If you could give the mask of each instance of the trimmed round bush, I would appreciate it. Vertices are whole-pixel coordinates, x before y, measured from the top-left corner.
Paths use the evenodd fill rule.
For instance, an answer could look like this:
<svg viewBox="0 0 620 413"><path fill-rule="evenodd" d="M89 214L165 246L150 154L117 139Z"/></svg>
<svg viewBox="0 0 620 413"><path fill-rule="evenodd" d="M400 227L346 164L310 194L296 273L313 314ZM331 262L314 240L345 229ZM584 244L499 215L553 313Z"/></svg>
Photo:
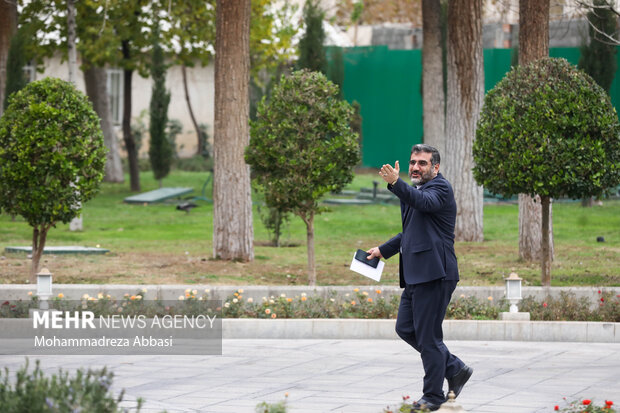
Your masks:
<svg viewBox="0 0 620 413"><path fill-rule="evenodd" d="M515 67L486 95L477 130L473 150L475 163L474 178L492 192L506 196L522 193L556 198L562 196L577 198L597 196L620 183L620 126L616 112L604 90L596 84L592 78L563 59L544 58L523 66Z"/></svg>
<svg viewBox="0 0 620 413"><path fill-rule="evenodd" d="M285 212L292 212L299 215L319 212L318 201L321 196L330 191L339 191L353 179L353 168L359 161L360 154L357 134L350 129L353 111L350 105L345 101L338 99L338 87L320 73L302 70L281 79L268 102L263 98L258 108L256 121L252 122L250 143L246 150L245 158L252 169L253 176L264 189L267 204Z"/></svg>
<svg viewBox="0 0 620 413"><path fill-rule="evenodd" d="M11 97L10 103L0 121L0 206L9 213L21 215L33 226L45 223L68 222L79 213L79 204L91 199L97 191L103 176L105 161L105 150L98 117L87 97L70 83L54 78L46 78L31 83Z"/></svg>
<svg viewBox="0 0 620 413"><path fill-rule="evenodd" d="M79 213L82 205L96 194L103 178L105 162L105 148L99 120L88 98L70 83L53 77L29 83L25 88L11 96L8 106L0 120L0 209L14 215L21 215L33 228L31 281L35 281L39 260L45 245L48 230L59 222L67 223Z"/></svg>

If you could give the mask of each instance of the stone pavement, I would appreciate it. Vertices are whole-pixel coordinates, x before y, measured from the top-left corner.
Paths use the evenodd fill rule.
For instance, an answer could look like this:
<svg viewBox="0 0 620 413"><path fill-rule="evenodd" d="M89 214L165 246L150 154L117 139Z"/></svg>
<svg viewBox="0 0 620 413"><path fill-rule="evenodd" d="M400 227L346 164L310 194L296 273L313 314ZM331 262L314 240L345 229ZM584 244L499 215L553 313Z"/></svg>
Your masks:
<svg viewBox="0 0 620 413"><path fill-rule="evenodd" d="M315 340L225 339L222 356L40 356L43 369L50 374L60 367L66 370L88 367L97 368L107 366L115 372L114 388L126 390L127 408L137 396L147 400L143 412L254 412L255 406L263 401L274 402L283 400L287 392L289 412L324 412L381 413L386 406L397 407L404 395L419 398L422 385L422 365L417 353L400 340ZM521 413L553 411L555 405L566 406L568 401L590 397L600 407L607 398L620 406L620 345L616 343L511 342L505 341L448 341L448 347L474 369L474 374L457 401L469 412ZM12 373L24 363L24 356L0 356L0 367L9 367Z"/></svg>

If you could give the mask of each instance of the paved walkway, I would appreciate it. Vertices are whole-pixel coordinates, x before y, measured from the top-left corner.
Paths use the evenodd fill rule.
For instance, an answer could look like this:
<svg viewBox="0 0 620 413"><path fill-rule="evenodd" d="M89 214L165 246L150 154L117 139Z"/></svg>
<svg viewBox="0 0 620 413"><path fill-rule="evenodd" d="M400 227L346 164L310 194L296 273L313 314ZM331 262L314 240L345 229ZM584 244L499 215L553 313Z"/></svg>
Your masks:
<svg viewBox="0 0 620 413"><path fill-rule="evenodd" d="M146 399L145 412L254 412L255 406L262 401L273 402L283 400L287 392L290 412L323 412L380 413L388 405L397 407L403 395L410 395L412 399L419 397L422 384L422 366L418 355L400 340L262 340L237 339L223 341L223 356L41 356L42 366L47 373L56 372L59 367L69 370L85 367L97 368L107 366L115 372L114 388L126 390L126 399L133 400L140 396ZM451 350L474 368L474 374L457 401L469 412L523 413L553 411L554 405L566 406L567 401L590 397L600 407L606 398L620 405L620 344L608 344L484 341L453 341L447 343ZM0 367L8 366L13 373L24 361L24 356L0 356Z"/></svg>

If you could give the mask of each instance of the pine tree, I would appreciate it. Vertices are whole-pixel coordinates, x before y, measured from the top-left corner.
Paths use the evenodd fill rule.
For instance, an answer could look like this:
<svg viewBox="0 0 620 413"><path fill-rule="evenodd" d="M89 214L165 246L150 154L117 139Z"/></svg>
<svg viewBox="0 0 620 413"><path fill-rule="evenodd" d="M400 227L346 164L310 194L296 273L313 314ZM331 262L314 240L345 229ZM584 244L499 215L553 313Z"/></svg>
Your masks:
<svg viewBox="0 0 620 413"><path fill-rule="evenodd" d="M172 158L172 148L167 136L166 129L168 121L168 117L167 113L170 100L170 94L166 89L165 85L166 67L164 60L164 54L159 41L159 30L154 31L154 37L152 61L150 70L153 83L152 93L150 107L150 139L149 156L155 179L159 180L160 188L162 185L162 179L167 176L170 170Z"/></svg>
<svg viewBox="0 0 620 413"><path fill-rule="evenodd" d="M581 57L578 64L578 68L582 69L587 73L609 94L617 67L616 56L616 46L600 32L604 33L610 37L614 36L616 29L616 15L611 9L608 0L595 0L592 8L588 13L587 18L591 25L589 29L590 42L581 46Z"/></svg>
<svg viewBox="0 0 620 413"><path fill-rule="evenodd" d="M324 12L321 9L317 0L306 0L303 13L306 30L299 43L299 51L300 55L298 65L300 69L306 68L312 71L320 72L325 74L327 66L326 54L323 46L325 38L325 33L323 27Z"/></svg>
<svg viewBox="0 0 620 413"><path fill-rule="evenodd" d="M16 92L25 87L28 81L24 73L23 69L26 64L26 57L24 53L26 41L26 29L22 26L11 39L11 43L7 59L7 65L6 86L3 105L5 109L8 107L8 100L12 93Z"/></svg>

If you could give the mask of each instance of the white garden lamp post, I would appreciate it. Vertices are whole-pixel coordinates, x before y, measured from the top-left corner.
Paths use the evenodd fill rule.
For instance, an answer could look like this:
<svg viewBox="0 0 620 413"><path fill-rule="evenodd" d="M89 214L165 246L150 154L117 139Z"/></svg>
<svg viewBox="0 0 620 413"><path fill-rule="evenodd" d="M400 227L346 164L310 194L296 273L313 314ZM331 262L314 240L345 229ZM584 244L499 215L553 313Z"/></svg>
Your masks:
<svg viewBox="0 0 620 413"><path fill-rule="evenodd" d="M505 295L507 300L510 304L509 312L504 312L500 313L500 320L525 321L530 321L530 316L529 312L520 312L517 305L522 299L522 279L517 274L513 272L505 279L506 287Z"/></svg>
<svg viewBox="0 0 620 413"><path fill-rule="evenodd" d="M37 275L37 295L40 301L39 305L39 309L44 310L49 309L49 305L48 300L52 295L52 274L47 268L43 268Z"/></svg>
<svg viewBox="0 0 620 413"><path fill-rule="evenodd" d="M522 280L517 274L513 272L508 278L505 278L506 288L506 298L510 304L509 313L516 313L519 311L517 305L522 298L522 290L521 288L522 284Z"/></svg>

